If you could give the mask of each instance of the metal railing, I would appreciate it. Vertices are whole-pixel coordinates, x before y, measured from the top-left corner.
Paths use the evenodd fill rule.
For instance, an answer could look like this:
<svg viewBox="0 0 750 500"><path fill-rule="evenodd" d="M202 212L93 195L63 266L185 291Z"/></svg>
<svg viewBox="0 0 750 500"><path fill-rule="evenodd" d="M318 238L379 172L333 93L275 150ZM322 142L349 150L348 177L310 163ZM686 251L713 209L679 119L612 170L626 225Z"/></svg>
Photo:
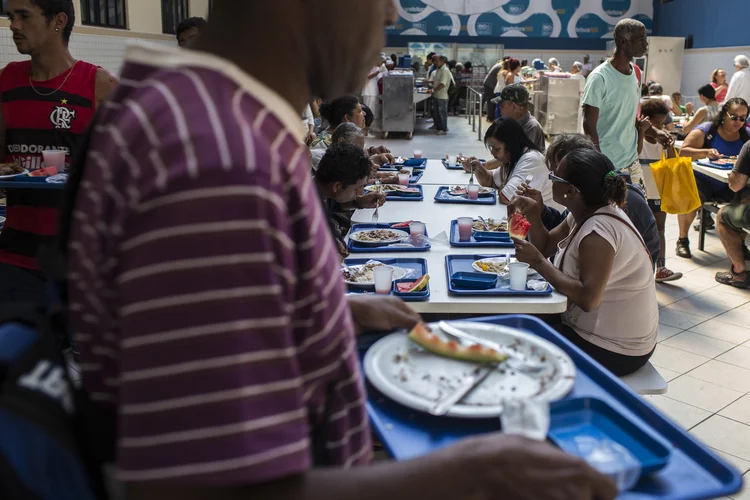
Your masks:
<svg viewBox="0 0 750 500"><path fill-rule="evenodd" d="M472 130L477 132L477 140L482 141L482 94L472 88L467 87L467 95L465 111L465 118L467 118L472 126Z"/></svg>

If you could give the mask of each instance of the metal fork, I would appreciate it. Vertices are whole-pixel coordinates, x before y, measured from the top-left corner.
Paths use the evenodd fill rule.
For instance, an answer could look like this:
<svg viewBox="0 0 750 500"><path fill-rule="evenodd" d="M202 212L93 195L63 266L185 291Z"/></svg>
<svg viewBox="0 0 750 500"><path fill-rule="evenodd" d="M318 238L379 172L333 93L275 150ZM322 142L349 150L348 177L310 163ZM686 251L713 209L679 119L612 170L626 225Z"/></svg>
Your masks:
<svg viewBox="0 0 750 500"><path fill-rule="evenodd" d="M379 207L380 205L379 200L376 205L376 208L371 220L372 223L377 223L379 219ZM376 181L376 192L380 195L382 192L382 187L381 182L378 178Z"/></svg>
<svg viewBox="0 0 750 500"><path fill-rule="evenodd" d="M475 167L472 163L471 175L470 179L469 184L473 184L474 182Z"/></svg>

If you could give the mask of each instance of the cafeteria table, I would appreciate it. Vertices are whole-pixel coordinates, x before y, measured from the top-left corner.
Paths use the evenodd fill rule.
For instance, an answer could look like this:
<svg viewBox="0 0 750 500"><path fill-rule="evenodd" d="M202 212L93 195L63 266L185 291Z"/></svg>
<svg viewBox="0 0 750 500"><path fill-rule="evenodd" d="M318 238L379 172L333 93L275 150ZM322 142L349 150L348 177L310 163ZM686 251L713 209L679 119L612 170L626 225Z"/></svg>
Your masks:
<svg viewBox="0 0 750 500"><path fill-rule="evenodd" d="M704 174L714 179L728 184L729 180L728 180L731 170L725 170L714 168L709 167L693 162L693 170Z"/></svg>
<svg viewBox="0 0 750 500"><path fill-rule="evenodd" d="M463 169L459 170L455 170L447 169L443 164L441 160L428 160L426 168L422 169L423 175L419 182L422 185L446 185L446 186L462 184L468 184L470 178L470 174L463 171ZM411 170L409 167L405 169Z"/></svg>
<svg viewBox="0 0 750 500"><path fill-rule="evenodd" d="M362 253L352 254L351 258L394 258L405 257L426 259L430 278L430 300L425 302L408 302L409 306L419 313L452 314L502 314L517 313L542 315L547 314L560 314L567 309L567 297L555 292L548 296L516 297L458 297L449 295L445 257L449 255L478 254L482 255L505 254L514 254L514 248L458 248L450 247L447 239L450 229L451 221L460 217L475 217L480 215L486 218L502 218L507 216L506 205L482 206L459 204L435 203L434 198L439 185L423 185L424 201L419 202L397 201L386 202L379 210L379 222L399 222L409 220L425 222L428 235L433 239L443 231L446 236L444 245L433 243L431 250L423 252L410 252ZM356 210L352 219L353 223L370 223L372 219L373 209Z"/></svg>

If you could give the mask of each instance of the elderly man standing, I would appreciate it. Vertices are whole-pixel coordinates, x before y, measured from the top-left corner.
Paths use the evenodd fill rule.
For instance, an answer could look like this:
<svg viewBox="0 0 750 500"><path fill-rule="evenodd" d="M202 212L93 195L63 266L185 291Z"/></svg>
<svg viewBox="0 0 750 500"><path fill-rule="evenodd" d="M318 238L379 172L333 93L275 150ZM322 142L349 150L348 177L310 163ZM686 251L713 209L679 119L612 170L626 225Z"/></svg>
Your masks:
<svg viewBox="0 0 750 500"><path fill-rule="evenodd" d="M529 138L539 149L542 153L546 150L544 132L538 121L533 117L529 111L529 93L524 84L515 84L504 87L500 95L496 100L501 108L502 116L510 117L517 121L522 127L524 131Z"/></svg>
<svg viewBox="0 0 750 500"><path fill-rule="evenodd" d="M745 99L746 102L750 102L750 59L744 55L737 55L734 60L735 67L737 71L732 77L726 94L725 102L732 98L739 97Z"/></svg>
<svg viewBox="0 0 750 500"><path fill-rule="evenodd" d="M446 135L448 131L448 113L449 89L453 80L452 74L447 64L449 59L445 56L436 56L435 58L437 69L434 75L433 90L433 96L435 103L435 122L436 135Z"/></svg>
<svg viewBox="0 0 750 500"><path fill-rule="evenodd" d="M617 24L613 33L616 47L613 56L591 72L587 80L582 101L584 112L584 130L599 150L611 160L618 172L629 174L633 183L640 186L645 191L642 169L638 159L638 132L636 126L636 121L640 96L640 84L636 75L636 70L631 61L635 57L642 57L648 49L647 31L644 24L634 19L624 19ZM668 145L672 140L668 133L651 128L648 134Z"/></svg>
<svg viewBox="0 0 750 500"><path fill-rule="evenodd" d="M734 202L725 206L721 209L717 218L717 231L721 241L731 261L730 271L717 273L715 277L717 282L740 288L750 288L750 273L747 269L743 249L744 242L747 235L746 230L750 230L750 190L747 185L750 178L750 141L743 146L743 147L729 176L729 187L736 193Z"/></svg>

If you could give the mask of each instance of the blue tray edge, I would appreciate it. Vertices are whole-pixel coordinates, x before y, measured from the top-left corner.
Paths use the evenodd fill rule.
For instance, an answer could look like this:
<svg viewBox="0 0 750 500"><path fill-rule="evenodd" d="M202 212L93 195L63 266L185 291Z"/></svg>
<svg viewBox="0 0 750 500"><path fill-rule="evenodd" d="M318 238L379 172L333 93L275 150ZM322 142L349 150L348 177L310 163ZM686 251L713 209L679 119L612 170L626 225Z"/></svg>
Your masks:
<svg viewBox="0 0 750 500"><path fill-rule="evenodd" d="M458 223L456 219L452 219L451 223L449 237L449 242L451 247L460 248L514 248L514 245L512 241L508 243L486 242L480 242L474 241L464 242L458 241L453 238L454 232Z"/></svg>
<svg viewBox="0 0 750 500"><path fill-rule="evenodd" d="M459 296L477 296L500 297L517 297L540 296L549 296L554 293L554 289L549 283L547 290L541 292L533 291L517 292L517 291L501 293L494 293L490 290L456 290L451 283L450 277L452 274L450 267L450 261L456 258L463 258L468 256L475 257L476 255L461 254L445 255L445 262L447 287L448 295Z"/></svg>
<svg viewBox="0 0 750 500"><path fill-rule="evenodd" d="M449 189L449 186L440 186L435 195L434 200L436 203L457 204L480 205L487 205L489 206L498 204L497 191L490 197L481 197L477 200L470 200L462 198L453 200L441 198L441 194Z"/></svg>

